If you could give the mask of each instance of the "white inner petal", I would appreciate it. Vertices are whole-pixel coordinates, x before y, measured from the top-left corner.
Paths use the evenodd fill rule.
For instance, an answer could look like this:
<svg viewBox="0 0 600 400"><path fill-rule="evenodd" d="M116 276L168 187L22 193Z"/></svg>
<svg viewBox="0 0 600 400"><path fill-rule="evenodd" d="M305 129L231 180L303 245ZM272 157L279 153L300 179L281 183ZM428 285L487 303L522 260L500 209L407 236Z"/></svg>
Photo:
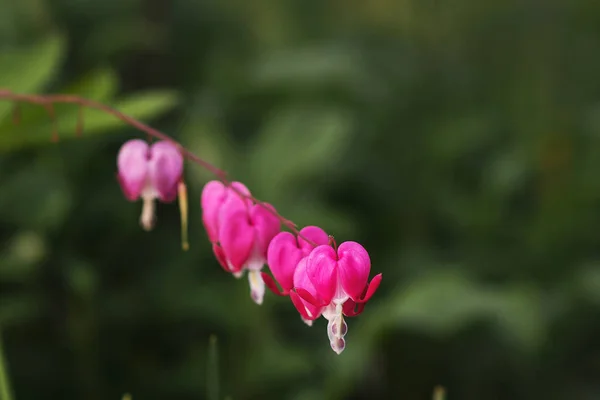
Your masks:
<svg viewBox="0 0 600 400"><path fill-rule="evenodd" d="M152 229L154 225L155 221L155 201L153 197L148 197L142 196L143 203L142 210L140 218L140 223L144 229L148 231Z"/></svg>
<svg viewBox="0 0 600 400"><path fill-rule="evenodd" d="M263 267L266 262L265 257L260 253L257 242L255 240L254 246L249 257L244 266L244 267L250 271L260 271Z"/></svg>
<svg viewBox="0 0 600 400"><path fill-rule="evenodd" d="M336 305L340 305L344 303L345 301L349 299L349 297L345 292L342 287L341 282L339 271L339 267L336 271L337 274L336 281L337 282L335 294L334 293L333 301Z"/></svg>
<svg viewBox="0 0 600 400"><path fill-rule="evenodd" d="M259 305L262 304L265 292L265 284L259 270L251 270L248 272L249 284L250 282L251 295L252 299Z"/></svg>

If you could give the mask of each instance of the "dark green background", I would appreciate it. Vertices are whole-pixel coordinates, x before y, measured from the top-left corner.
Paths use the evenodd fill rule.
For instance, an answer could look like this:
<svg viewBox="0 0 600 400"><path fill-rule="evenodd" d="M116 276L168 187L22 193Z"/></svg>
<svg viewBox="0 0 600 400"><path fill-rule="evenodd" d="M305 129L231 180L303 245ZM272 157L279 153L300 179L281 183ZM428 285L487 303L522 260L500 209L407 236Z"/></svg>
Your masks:
<svg viewBox="0 0 600 400"><path fill-rule="evenodd" d="M106 103L152 124L249 186L252 192L301 226L318 224L341 241L359 240L372 255L372 274L383 272L383 284L361 317L348 320L347 349L338 357L329 348L324 319L307 328L288 299L268 294L261 308L250 302L247 283L223 272L214 259L200 220L199 195L210 175L194 164L185 165L190 197L191 251L181 252L177 204L159 206L157 227L149 234L137 224L142 204L126 202L115 179L117 150L126 139L142 135L111 117L86 111L84 139L75 140L77 106L56 107L62 141L51 144L52 124L41 107L22 106L20 125L12 124L10 102L0 101L0 327L15 399L116 400L129 391L135 399L206 399L218 380L218 399L430 399L434 385L445 385L449 400L600 400L600 2L588 0L226 0L0 0L0 86L21 93L74 93ZM217 336L218 361L209 355L209 336Z"/></svg>

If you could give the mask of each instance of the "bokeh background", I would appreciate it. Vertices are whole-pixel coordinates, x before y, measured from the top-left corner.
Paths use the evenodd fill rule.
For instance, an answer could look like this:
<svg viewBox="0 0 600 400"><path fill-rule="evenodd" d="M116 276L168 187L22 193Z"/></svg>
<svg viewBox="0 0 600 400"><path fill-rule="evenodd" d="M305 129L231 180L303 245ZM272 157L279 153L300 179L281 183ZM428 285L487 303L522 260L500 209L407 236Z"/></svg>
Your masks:
<svg viewBox="0 0 600 400"><path fill-rule="evenodd" d="M83 139L76 139L77 106L56 107L60 143L50 142L53 125L42 107L21 106L20 124L13 123L11 102L0 101L0 328L7 370L15 399L116 400L129 391L135 399L289 399L293 400L430 399L434 385L445 385L449 400L507 399L600 400L600 4L589 0L368 0L0 0L0 86L21 93L73 93L111 105L166 132L209 161L246 183L257 197L270 202L300 226L318 224L341 240L358 240L372 256L372 274L383 272L383 285L360 317L350 319L346 351L339 357L329 349L324 319L307 328L288 299L268 294L261 308L250 301L247 283L223 272L213 257L201 221L199 194L211 175L191 163L185 170L190 193L191 250L181 252L178 205L159 205L156 230L144 233L138 222L141 204L126 202L115 179L117 150L126 139L143 135L111 117L85 110Z"/></svg>

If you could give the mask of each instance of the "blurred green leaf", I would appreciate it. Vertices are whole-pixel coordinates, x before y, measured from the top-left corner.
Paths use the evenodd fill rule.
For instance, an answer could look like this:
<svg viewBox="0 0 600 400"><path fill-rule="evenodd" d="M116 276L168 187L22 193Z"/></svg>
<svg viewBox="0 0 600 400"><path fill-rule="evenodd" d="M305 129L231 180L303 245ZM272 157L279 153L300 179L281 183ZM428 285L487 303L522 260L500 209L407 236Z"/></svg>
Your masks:
<svg viewBox="0 0 600 400"><path fill-rule="evenodd" d="M110 101L117 92L118 88L118 77L115 72L115 71L109 68L100 68L82 77L65 87L61 92L67 94L74 94L101 103L106 101Z"/></svg>
<svg viewBox="0 0 600 400"><path fill-rule="evenodd" d="M247 160L247 164L251 169L255 185L260 185L262 195L269 198L274 199L283 192L286 185L291 186L295 178L323 173L327 167L338 161L346 148L352 123L350 115L338 109L297 106L290 106L275 113L268 121L260 133ZM268 182L263 178L269 177Z"/></svg>
<svg viewBox="0 0 600 400"><path fill-rule="evenodd" d="M110 106L117 111L134 119L142 120L155 117L163 113L172 109L178 102L178 96L176 92L167 90L160 91L149 91L132 95L122 99L118 99ZM94 109L86 108L84 111L83 133L84 137L87 135L104 133L115 128L126 126L125 122L118 118L105 112ZM65 115L58 118L59 132L62 138L71 138L75 137L77 119L72 115Z"/></svg>
<svg viewBox="0 0 600 400"><path fill-rule="evenodd" d="M546 322L542 312L540 294L532 287L515 287L493 288L479 284L458 273L449 271L444 273L435 273L416 279L404 288L399 290L395 300L385 309L378 312L380 324L402 326L425 331L431 334L451 335L475 320L482 319L489 321L497 326L507 338L514 339L518 345L530 348L541 344L544 337Z"/></svg>
<svg viewBox="0 0 600 400"><path fill-rule="evenodd" d="M479 315L490 307L489 297L465 277L451 273L441 275L435 275L419 279L412 283L403 290L394 303L391 316L389 315L390 321L423 329L432 332L450 333L463 326L474 317Z"/></svg>
<svg viewBox="0 0 600 400"><path fill-rule="evenodd" d="M151 91L135 94L120 100L115 101L112 108L129 117L139 120L143 120L154 117L171 109L178 103L178 97L175 91L161 90L163 91ZM0 136L0 151L14 150L27 146L49 144L53 124L48 118L47 122L35 127L27 127L23 125L18 125L12 130ZM95 109L85 108L83 112L83 137L96 134L107 133L116 128L128 126L122 120L110 114ZM76 138L78 105L71 105L71 111L57 115L57 123L61 140Z"/></svg>
<svg viewBox="0 0 600 400"><path fill-rule="evenodd" d="M365 76L360 54L350 49L335 47L313 47L311 48L295 48L270 53L258 62L253 70L252 78L256 84L269 86L282 85L293 86L300 89L315 88L322 88L323 86L340 85L351 88L363 83Z"/></svg>
<svg viewBox="0 0 600 400"><path fill-rule="evenodd" d="M195 154L213 164L230 172L231 173L235 164L236 160L239 156L231 145L231 143L224 128L214 120L206 117L195 118L191 111L189 121L184 122L181 134L183 142L187 143L187 148ZM208 171L202 168L194 168L189 171L190 176L199 184L204 184L207 180L214 179L214 176ZM243 179L236 175L236 179Z"/></svg>
<svg viewBox="0 0 600 400"><path fill-rule="evenodd" d="M179 93L173 90L157 90L151 91L138 92L123 99L117 99L112 107L123 113L140 119L152 117L170 110L179 103Z"/></svg>
<svg viewBox="0 0 600 400"><path fill-rule="evenodd" d="M99 69L89 74L66 86L60 93L74 95L102 103L111 99L118 89L118 80L113 70L107 69ZM16 125L12 119L6 119L0 126L0 131L6 136L26 142L31 139L29 136L31 132L44 128L46 132L45 139L52 128L52 122L45 107L37 105L25 104L21 103L20 110L19 123ZM78 105L70 104L56 103L54 106L54 112L62 121L77 121L80 111Z"/></svg>
<svg viewBox="0 0 600 400"><path fill-rule="evenodd" d="M3 50L0 54L0 88L8 89L16 93L31 93L40 92L45 84L52 78L60 62L64 51L65 43L64 38L59 35L52 35L31 46L9 51ZM0 121L4 120L10 113L13 106L10 101L2 101L0 104Z"/></svg>

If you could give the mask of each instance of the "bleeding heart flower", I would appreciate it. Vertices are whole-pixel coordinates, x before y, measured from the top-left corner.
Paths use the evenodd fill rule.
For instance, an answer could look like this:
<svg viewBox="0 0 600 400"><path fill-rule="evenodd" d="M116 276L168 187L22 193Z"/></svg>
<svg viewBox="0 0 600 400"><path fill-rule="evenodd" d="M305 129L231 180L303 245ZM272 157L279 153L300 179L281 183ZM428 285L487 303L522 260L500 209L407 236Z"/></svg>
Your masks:
<svg viewBox="0 0 600 400"><path fill-rule="evenodd" d="M280 221L269 209L274 210L270 204L254 204L249 200L241 197L237 191L245 195L251 194L243 184L237 182L228 187L217 181L211 181L204 187L201 198L203 213L203 221L209 237L213 245L213 251L217 259L223 268L238 278L243 275L244 270L248 270L248 275L251 291L251 296L257 304L262 304L265 290L265 285L260 272L267 260L267 251L269 244L273 238L280 230Z"/></svg>
<svg viewBox="0 0 600 400"><path fill-rule="evenodd" d="M328 321L328 334L332 349L339 355L345 347L345 341L344 337L347 331L347 326L343 316L354 316L361 313L365 304L373 295L381 283L382 275L376 275L369 284L368 279L370 271L370 258L364 247L355 242L344 242L337 249L327 245L321 245L312 250L305 262L305 272L298 272L299 276L294 283L296 293L289 295L303 318L312 318L318 310ZM300 264L296 271L302 271Z"/></svg>
<svg viewBox="0 0 600 400"><path fill-rule="evenodd" d="M298 236L288 232L281 232L276 235L271 242L268 248L267 257L269 267L273 276L282 288L281 292L272 278L267 274L263 272L262 275L267 286L274 293L281 296L288 295L294 286L294 274L297 266L301 259L309 255L316 245L327 244L329 239L327 233L317 226L308 226L301 229Z"/></svg>
<svg viewBox="0 0 600 400"><path fill-rule="evenodd" d="M134 139L126 142L120 149L117 160L118 174L118 180L126 198L131 201L135 201L142 197L143 205L140 223L147 231L153 228L155 217L155 199L168 203L174 201L177 196L178 185L181 180L183 169L183 157L175 145L167 141L160 141L151 145L140 139Z"/></svg>
<svg viewBox="0 0 600 400"><path fill-rule="evenodd" d="M300 314L303 320L307 325L312 326L312 322L320 317L324 309L325 308L317 304L313 304L303 299L294 291L290 291L289 294L294 305ZM301 259L295 270L293 278L293 284L295 288L300 288L310 295L317 303L321 302L315 287L310 280L307 274L306 266L307 256L306 258Z"/></svg>

